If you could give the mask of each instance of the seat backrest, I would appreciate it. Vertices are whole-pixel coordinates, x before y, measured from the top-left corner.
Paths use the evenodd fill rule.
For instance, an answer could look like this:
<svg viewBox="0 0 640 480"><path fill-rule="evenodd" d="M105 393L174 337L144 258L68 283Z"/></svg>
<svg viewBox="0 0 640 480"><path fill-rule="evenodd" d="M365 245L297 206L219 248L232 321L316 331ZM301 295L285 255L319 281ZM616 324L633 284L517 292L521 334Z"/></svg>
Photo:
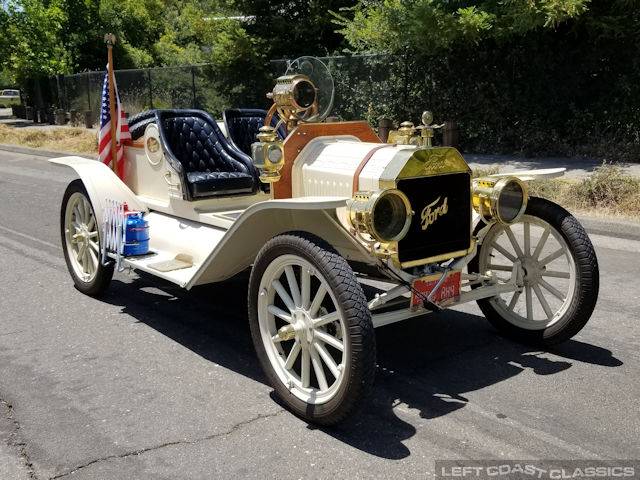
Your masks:
<svg viewBox="0 0 640 480"><path fill-rule="evenodd" d="M264 122L267 111L259 109L226 109L223 113L223 118L229 140L232 145L249 156L251 155L251 144L257 141L257 135ZM285 136L284 126L279 126L278 132L283 140ZM275 127L279 120L274 116L271 121L271 125Z"/></svg>
<svg viewBox="0 0 640 480"><path fill-rule="evenodd" d="M231 150L217 125L202 115L195 114L191 111L177 112L172 115L163 115L161 122L165 140L173 155L181 164L185 172L240 172L254 174L249 164Z"/></svg>

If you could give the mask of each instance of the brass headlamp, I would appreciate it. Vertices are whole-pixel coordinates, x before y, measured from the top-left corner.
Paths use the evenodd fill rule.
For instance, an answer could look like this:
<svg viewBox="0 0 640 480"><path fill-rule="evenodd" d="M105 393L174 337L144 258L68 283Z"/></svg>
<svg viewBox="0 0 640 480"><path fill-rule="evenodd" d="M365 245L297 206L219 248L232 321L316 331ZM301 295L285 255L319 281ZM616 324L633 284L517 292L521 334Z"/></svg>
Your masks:
<svg viewBox="0 0 640 480"><path fill-rule="evenodd" d="M488 177L478 178L473 180L473 205L475 210L485 219L494 219L503 224L508 225L517 222L524 213L526 209L528 198L526 186L520 179L514 176L505 176L507 177L496 178Z"/></svg>
<svg viewBox="0 0 640 480"><path fill-rule="evenodd" d="M284 157L283 142L277 139L277 135L274 128L268 124L260 128L260 132L257 136L259 142L256 142L251 145L252 158L254 166L260 170L260 180L265 183L272 183L280 180L280 170L284 164Z"/></svg>
<svg viewBox="0 0 640 480"><path fill-rule="evenodd" d="M274 101L274 102L265 119L270 120L271 116L277 111L282 121L286 123L289 130L293 129L298 121L308 121L318 115L318 95L316 87L307 75L299 74L279 76L273 91L266 95Z"/></svg>
<svg viewBox="0 0 640 480"><path fill-rule="evenodd" d="M413 213L407 196L399 190L392 188L388 188L374 192L356 192L355 197L347 202L347 219L350 225L359 233L367 234L377 241L385 243L400 241L406 235L410 227Z"/></svg>
<svg viewBox="0 0 640 480"><path fill-rule="evenodd" d="M278 78L271 96L279 108L286 110L292 110L296 112L303 112L313 107L317 102L317 92L316 88L307 75L298 74L292 75L285 75Z"/></svg>

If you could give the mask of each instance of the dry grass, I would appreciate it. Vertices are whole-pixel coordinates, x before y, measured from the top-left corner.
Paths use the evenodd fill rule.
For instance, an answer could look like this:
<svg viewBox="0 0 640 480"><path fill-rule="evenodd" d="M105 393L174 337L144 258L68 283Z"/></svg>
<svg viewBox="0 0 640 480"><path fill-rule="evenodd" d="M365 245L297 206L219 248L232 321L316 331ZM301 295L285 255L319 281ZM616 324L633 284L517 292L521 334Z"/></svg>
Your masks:
<svg viewBox="0 0 640 480"><path fill-rule="evenodd" d="M640 179L630 176L615 164L604 164L586 178L581 180L564 178L545 179L527 182L528 191L530 195L546 198L561 205L574 213L603 217L613 217L640 222ZM482 172L482 175L497 173L493 171L488 173Z"/></svg>
<svg viewBox="0 0 640 480"><path fill-rule="evenodd" d="M94 132L81 129L69 128L60 128L49 131L33 128L17 128L0 124L0 143L15 144L30 147L64 152L79 153L97 153L97 138Z"/></svg>

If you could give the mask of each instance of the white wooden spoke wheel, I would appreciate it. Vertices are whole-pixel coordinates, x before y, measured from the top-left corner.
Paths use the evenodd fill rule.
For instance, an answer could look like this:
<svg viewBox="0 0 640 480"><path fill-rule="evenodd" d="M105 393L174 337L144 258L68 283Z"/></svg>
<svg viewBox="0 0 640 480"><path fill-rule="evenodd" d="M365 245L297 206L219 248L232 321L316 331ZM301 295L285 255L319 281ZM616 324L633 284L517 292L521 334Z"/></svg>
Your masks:
<svg viewBox="0 0 640 480"><path fill-rule="evenodd" d="M261 363L276 392L286 405L296 413L315 423L332 424L343 418L372 382L375 363L375 345L370 313L363 292L347 262L319 239L306 234L292 233L276 237L266 244L256 259L250 280L249 309L253 340Z"/></svg>
<svg viewBox="0 0 640 480"><path fill-rule="evenodd" d="M518 223L510 226L495 224L486 235L475 259L470 265L470 270L491 275L498 281L507 281L511 276L515 262L519 263L522 270L521 287L518 291L480 300L479 305L489 320L500 329L523 340L552 344L574 335L584 326L594 308L598 289L598 267L595 253L586 233L574 217L557 205L543 199L531 198L525 214Z"/></svg>
<svg viewBox="0 0 640 480"><path fill-rule="evenodd" d="M344 371L349 353L349 344L342 339L345 328L343 316L326 280L311 263L295 255L284 255L275 259L267 268L260 282L258 304L258 318L262 339L270 361L281 382L285 384L295 396L308 403L324 403L334 396L344 378Z"/></svg>
<svg viewBox="0 0 640 480"><path fill-rule="evenodd" d="M114 268L103 266L100 261L100 244L98 228L93 208L83 184L79 180L71 183L66 190L63 200L61 214L61 235L65 259L69 270L76 285L83 293L92 294L97 294L104 290L110 281Z"/></svg>
<svg viewBox="0 0 640 480"><path fill-rule="evenodd" d="M94 214L88 199L82 193L76 192L71 195L67 203L65 218L65 225L66 245L74 271L83 281L90 282L97 273L100 255L98 241L98 232Z"/></svg>
<svg viewBox="0 0 640 480"><path fill-rule="evenodd" d="M479 262L481 272L491 272L498 278L510 276L514 262L519 261L523 271L523 283L523 290L494 297L490 301L505 319L522 328L534 330L543 329L558 321L568 309L576 286L576 273L575 264L569 247L558 231L545 221L525 214L519 223L511 226L497 225L492 228L484 240L480 255Z"/></svg>

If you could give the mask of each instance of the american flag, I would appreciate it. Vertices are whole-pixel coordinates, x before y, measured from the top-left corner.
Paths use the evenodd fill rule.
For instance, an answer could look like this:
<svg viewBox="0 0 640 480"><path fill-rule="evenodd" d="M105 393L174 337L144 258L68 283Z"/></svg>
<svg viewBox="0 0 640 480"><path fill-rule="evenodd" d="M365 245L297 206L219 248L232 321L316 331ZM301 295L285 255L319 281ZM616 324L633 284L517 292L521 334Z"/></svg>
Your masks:
<svg viewBox="0 0 640 480"><path fill-rule="evenodd" d="M111 137L111 120L109 100L108 65L107 66L107 72L104 78L102 94L99 137L98 141L99 145L98 152L99 160L110 166L112 160ZM122 179L123 173L124 162L122 162L123 154L123 142L131 139L128 123L118 95L114 74L113 84L116 101L116 118L118 119L116 131L118 175Z"/></svg>

